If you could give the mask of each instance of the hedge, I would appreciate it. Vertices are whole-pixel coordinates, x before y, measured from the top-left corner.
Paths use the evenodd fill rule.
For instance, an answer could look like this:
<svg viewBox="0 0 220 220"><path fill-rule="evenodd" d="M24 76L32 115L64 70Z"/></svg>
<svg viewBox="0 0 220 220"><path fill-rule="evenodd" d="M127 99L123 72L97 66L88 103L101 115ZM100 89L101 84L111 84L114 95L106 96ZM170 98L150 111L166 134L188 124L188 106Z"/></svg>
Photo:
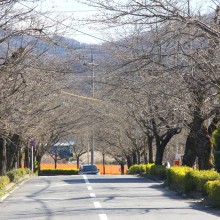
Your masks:
<svg viewBox="0 0 220 220"><path fill-rule="evenodd" d="M132 165L127 171L127 174L138 174L143 173L154 176L157 176L161 178L165 178L166 176L166 166L162 165L148 164L138 164L140 165L134 164L136 165Z"/></svg>
<svg viewBox="0 0 220 220"><path fill-rule="evenodd" d="M160 178L164 178L162 179L166 178L166 166L162 165L152 165L150 171L150 175L157 176Z"/></svg>
<svg viewBox="0 0 220 220"><path fill-rule="evenodd" d="M41 176L47 176L62 175L77 175L79 171L78 169L70 169L68 170L64 169L66 170L60 169L43 169L45 170L41 170L39 174Z"/></svg>
<svg viewBox="0 0 220 220"><path fill-rule="evenodd" d="M32 172L30 169L26 168L17 168L19 169L14 169L7 172L6 174L9 178L11 183L13 181L18 181L19 178L27 174L31 174Z"/></svg>
<svg viewBox="0 0 220 220"><path fill-rule="evenodd" d="M185 188L186 192L191 191L196 191L200 192L204 194L206 194L205 186L206 182L213 180L220 180L220 175L218 172L210 170L192 170L187 173L185 178L186 178Z"/></svg>
<svg viewBox="0 0 220 220"><path fill-rule="evenodd" d="M140 165L134 164L136 165L132 165L127 171L127 174L136 174L145 173L150 174L150 170L153 164L138 164Z"/></svg>
<svg viewBox="0 0 220 220"><path fill-rule="evenodd" d="M135 164L130 167L129 168L127 171L127 174L139 174L143 172L146 172L146 169L144 165L143 164L139 165Z"/></svg>
<svg viewBox="0 0 220 220"><path fill-rule="evenodd" d="M207 181L205 185L205 188L209 198L212 200L214 206L218 207L219 209L220 207L220 180L216 180L214 181Z"/></svg>
<svg viewBox="0 0 220 220"><path fill-rule="evenodd" d="M186 192L195 191L200 192L205 195L206 194L205 185L207 181L214 180L220 180L220 175L218 172L210 170L193 170L192 168L184 166L182 167L175 166L168 169L167 170L167 181L168 185L172 186L176 186L185 191Z"/></svg>
<svg viewBox="0 0 220 220"><path fill-rule="evenodd" d="M4 189L5 186L10 183L10 180L8 176L0 176L0 190Z"/></svg>
<svg viewBox="0 0 220 220"><path fill-rule="evenodd" d="M167 184L171 186L177 187L182 190L185 191L186 185L186 175L188 172L194 170L190 167L184 166L173 166L166 170L167 178Z"/></svg>
<svg viewBox="0 0 220 220"><path fill-rule="evenodd" d="M33 172L29 169L25 168L21 168L17 169L14 169L7 172L5 176L0 176L0 195L4 195L5 193L5 192L4 188L11 182L16 182L23 176L27 174L31 174Z"/></svg>

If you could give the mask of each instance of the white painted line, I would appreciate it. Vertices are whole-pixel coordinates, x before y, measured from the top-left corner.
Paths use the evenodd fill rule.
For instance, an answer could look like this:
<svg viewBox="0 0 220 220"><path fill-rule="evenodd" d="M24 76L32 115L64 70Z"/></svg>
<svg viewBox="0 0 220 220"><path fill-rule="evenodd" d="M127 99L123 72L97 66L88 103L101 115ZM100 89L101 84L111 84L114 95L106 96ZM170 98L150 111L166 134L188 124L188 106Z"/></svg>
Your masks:
<svg viewBox="0 0 220 220"><path fill-rule="evenodd" d="M108 220L107 215L105 214L99 214L99 216L100 220Z"/></svg>
<svg viewBox="0 0 220 220"><path fill-rule="evenodd" d="M96 197L95 193L90 193L90 197L92 198L96 198Z"/></svg>
<svg viewBox="0 0 220 220"><path fill-rule="evenodd" d="M92 187L91 186L87 186L87 189L90 191L92 191Z"/></svg>
<svg viewBox="0 0 220 220"><path fill-rule="evenodd" d="M89 181L86 175L83 175L83 177L85 181L86 184L89 184Z"/></svg>
<svg viewBox="0 0 220 220"><path fill-rule="evenodd" d="M17 185L14 189L9 192L10 195L12 193L19 188Z"/></svg>
<svg viewBox="0 0 220 220"><path fill-rule="evenodd" d="M6 196L1 197L0 202L4 202L2 201L4 200L10 195L8 194L4 195Z"/></svg>
<svg viewBox="0 0 220 220"><path fill-rule="evenodd" d="M101 204L98 202L94 202L95 209L96 208L102 208Z"/></svg>
<svg viewBox="0 0 220 220"><path fill-rule="evenodd" d="M88 179L86 175L82 175L85 181L85 179Z"/></svg>

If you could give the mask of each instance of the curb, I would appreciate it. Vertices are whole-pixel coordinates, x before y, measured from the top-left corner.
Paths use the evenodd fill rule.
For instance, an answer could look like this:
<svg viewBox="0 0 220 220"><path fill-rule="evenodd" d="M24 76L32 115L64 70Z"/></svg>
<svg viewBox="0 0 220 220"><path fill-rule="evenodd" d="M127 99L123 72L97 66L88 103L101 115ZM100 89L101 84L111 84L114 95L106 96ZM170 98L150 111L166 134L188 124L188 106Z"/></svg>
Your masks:
<svg viewBox="0 0 220 220"><path fill-rule="evenodd" d="M11 194L17 189L21 186L33 176L31 175L25 175L25 176L20 178L17 182L12 182L10 183L6 186L5 186L4 190L7 192L1 197L0 198L0 202L2 202Z"/></svg>

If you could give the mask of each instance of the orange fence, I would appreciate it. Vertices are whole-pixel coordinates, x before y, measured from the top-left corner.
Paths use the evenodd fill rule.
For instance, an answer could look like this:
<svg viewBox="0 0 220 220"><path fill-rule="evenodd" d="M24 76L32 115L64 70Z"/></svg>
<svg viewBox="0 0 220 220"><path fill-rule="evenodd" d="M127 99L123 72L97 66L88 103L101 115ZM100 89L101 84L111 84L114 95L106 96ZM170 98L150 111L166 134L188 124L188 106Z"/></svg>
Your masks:
<svg viewBox="0 0 220 220"><path fill-rule="evenodd" d="M105 174L121 174L121 167L118 165L105 165L105 170ZM76 164L57 164L57 169L77 169L77 168ZM53 164L41 164L41 168L42 170L45 169L54 169L55 167L55 165ZM103 170L103 165L101 164L96 164L98 168L99 169L101 174L103 174L104 173ZM127 167L126 165L125 168L124 172L126 173Z"/></svg>

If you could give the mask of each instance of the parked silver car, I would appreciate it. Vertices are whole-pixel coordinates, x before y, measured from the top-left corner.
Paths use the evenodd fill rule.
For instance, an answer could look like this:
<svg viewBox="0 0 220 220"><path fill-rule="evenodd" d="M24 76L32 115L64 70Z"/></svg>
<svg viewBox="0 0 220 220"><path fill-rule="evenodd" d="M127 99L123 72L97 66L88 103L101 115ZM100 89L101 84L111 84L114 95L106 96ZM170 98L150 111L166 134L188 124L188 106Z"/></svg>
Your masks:
<svg viewBox="0 0 220 220"><path fill-rule="evenodd" d="M100 175L99 169L98 169L96 165L92 164L83 164L85 165L81 165L79 170L79 174L87 174Z"/></svg>

